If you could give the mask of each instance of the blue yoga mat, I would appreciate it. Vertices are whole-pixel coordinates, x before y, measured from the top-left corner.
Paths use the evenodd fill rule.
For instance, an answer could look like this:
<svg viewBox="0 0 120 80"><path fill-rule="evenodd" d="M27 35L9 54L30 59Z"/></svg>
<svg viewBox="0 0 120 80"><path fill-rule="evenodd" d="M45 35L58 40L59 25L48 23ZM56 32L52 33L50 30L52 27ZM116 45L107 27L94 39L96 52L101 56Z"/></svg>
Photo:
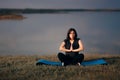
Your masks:
<svg viewBox="0 0 120 80"><path fill-rule="evenodd" d="M96 65L107 64L107 62L103 59L98 59L94 60L84 61L81 63L81 65L86 66L91 66ZM39 64L49 65L56 66L62 66L61 62L49 61L50 60L41 59L36 62L37 66Z"/></svg>

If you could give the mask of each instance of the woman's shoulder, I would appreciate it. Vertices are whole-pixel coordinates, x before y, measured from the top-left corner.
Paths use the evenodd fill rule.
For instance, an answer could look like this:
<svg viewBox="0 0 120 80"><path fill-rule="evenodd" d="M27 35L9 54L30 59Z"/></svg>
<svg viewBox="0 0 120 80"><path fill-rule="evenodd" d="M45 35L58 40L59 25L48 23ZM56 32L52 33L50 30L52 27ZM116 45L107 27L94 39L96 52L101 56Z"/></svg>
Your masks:
<svg viewBox="0 0 120 80"><path fill-rule="evenodd" d="M69 41L68 39L65 39L63 40L64 42Z"/></svg>
<svg viewBox="0 0 120 80"><path fill-rule="evenodd" d="M76 38L77 41L81 40L79 39L81 38Z"/></svg>

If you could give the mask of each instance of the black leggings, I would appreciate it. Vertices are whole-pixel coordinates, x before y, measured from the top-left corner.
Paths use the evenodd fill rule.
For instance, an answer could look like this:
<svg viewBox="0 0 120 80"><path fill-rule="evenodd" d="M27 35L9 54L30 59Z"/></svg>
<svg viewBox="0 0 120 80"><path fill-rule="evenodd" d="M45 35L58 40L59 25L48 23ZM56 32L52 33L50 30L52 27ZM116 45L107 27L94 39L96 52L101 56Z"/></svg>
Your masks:
<svg viewBox="0 0 120 80"><path fill-rule="evenodd" d="M75 65L79 62L80 63L83 61L84 57L84 55L82 54L77 54L73 56L67 55L64 54L60 52L59 54L58 52L58 57L61 62L64 62L65 67L67 65Z"/></svg>

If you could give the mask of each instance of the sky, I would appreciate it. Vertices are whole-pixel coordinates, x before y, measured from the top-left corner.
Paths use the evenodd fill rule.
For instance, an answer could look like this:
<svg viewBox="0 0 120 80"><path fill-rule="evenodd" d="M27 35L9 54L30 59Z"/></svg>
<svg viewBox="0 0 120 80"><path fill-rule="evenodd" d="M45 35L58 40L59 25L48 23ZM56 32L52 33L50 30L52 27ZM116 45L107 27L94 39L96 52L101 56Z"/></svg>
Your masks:
<svg viewBox="0 0 120 80"><path fill-rule="evenodd" d="M54 50L57 52L58 49L61 41L65 38L66 33L69 28L73 26L77 29L79 37L82 37L85 46L86 52L90 52L97 53L95 52L106 53L110 52L112 53L116 52L119 53L120 51L120 38L118 37L120 33L119 31L120 27L119 28L120 25L119 20L120 22L120 17L119 13L93 13L81 13L79 14L77 13L72 15L70 14L53 14L33 15L24 15L28 17L29 18L22 21L4 21L0 21L0 53L8 53L6 54L13 53L18 53L16 52L23 53L35 53L36 50L39 53L49 53L49 51L51 51L50 53L55 53ZM90 9L109 8L119 8L120 10L120 0L0 0L0 8L43 8L62 9L76 9L85 8ZM46 52L45 48L46 49L48 50ZM48 36L51 35L53 36Z"/></svg>
<svg viewBox="0 0 120 80"><path fill-rule="evenodd" d="M120 0L0 0L0 8L58 8L56 9L63 8L76 8L74 9L79 8L93 8L91 9L96 8L120 8L120 4L119 6Z"/></svg>

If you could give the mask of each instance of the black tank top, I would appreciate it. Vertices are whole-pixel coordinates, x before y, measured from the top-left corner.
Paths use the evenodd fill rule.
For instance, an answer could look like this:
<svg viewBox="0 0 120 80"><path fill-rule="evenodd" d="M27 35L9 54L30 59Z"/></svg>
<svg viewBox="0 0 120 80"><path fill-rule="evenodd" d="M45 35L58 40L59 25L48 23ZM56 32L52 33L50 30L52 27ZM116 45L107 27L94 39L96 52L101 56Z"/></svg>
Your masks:
<svg viewBox="0 0 120 80"><path fill-rule="evenodd" d="M80 47L78 43L78 42L80 39L81 38L76 38L78 39L75 39L72 45L73 47L73 49L78 49ZM65 39L64 41L65 43L65 47L66 49L70 49L71 44L69 39ZM78 52L74 52L76 54L80 53ZM65 52L68 53L73 53L73 52Z"/></svg>

